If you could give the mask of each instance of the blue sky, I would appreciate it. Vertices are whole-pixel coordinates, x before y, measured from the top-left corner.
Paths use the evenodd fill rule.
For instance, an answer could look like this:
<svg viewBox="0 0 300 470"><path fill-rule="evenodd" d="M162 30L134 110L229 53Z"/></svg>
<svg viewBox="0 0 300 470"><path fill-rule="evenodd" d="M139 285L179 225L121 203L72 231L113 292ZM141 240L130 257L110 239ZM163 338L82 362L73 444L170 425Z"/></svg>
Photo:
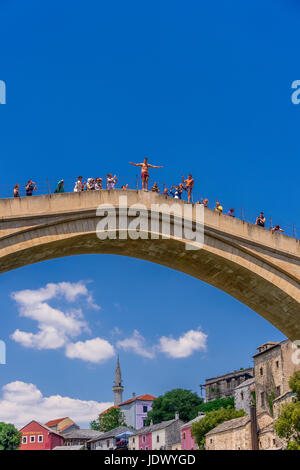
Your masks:
<svg viewBox="0 0 300 470"><path fill-rule="evenodd" d="M299 230L299 131L300 107L291 103L291 83L300 78L298 54L300 11L298 2L290 0L189 2L171 1L145 3L136 1L107 3L95 1L49 2L4 0L0 3L1 21L1 49L0 78L7 84L7 104L0 107L0 147L2 167L1 197L9 195L14 184L33 177L41 192L45 191L47 177L53 192L57 180L64 177L72 187L76 175L92 176L118 173L120 182L135 186L136 169L127 164L150 156L152 163L165 166L162 170L153 170L152 179L172 185L189 172L195 176L195 198L208 197L211 208L218 198L226 209L234 207L238 216L242 208L247 219L254 220L260 210L290 231L293 223ZM88 327L70 340L74 343L98 337L109 343L120 356L125 385L125 399L133 392L159 394L175 387L184 387L199 392L199 385L208 377L251 365L251 357L258 345L268 340L282 340L282 334L251 310L226 294L189 276L139 260L110 256L91 255L48 261L1 275L0 292L2 306L0 337L7 342L7 366L1 366L2 406L27 397L28 408L18 413L26 420L35 397L68 397L82 401L67 406L65 401L52 399L49 420L72 412L83 423L96 406L85 402L111 402L115 354L98 364L87 360L67 357L65 347L50 350L25 346L11 337L16 330L37 334L38 321L20 315L20 306L11 296L12 292L41 289L48 284L65 282L85 285L100 309L94 309L85 295L78 296L73 304L60 295L47 303L67 315L74 308L79 309ZM206 350L192 350L185 359L171 357L157 348L162 337L178 340L191 330L207 335ZM135 329L144 340L142 351L125 350L120 344L134 334ZM8 412L2 419L14 420Z"/></svg>

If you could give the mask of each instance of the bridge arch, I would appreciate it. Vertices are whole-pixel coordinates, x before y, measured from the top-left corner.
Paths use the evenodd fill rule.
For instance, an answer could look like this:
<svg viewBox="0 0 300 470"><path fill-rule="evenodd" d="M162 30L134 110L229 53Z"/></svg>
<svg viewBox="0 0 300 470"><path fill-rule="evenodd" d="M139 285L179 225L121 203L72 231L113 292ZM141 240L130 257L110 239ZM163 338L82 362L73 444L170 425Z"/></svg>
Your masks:
<svg viewBox="0 0 300 470"><path fill-rule="evenodd" d="M116 190L60 194L27 198L0 200L0 273L30 264L55 258L84 254L114 254L146 260L183 272L210 284L234 297L258 313L280 330L292 340L300 339L300 245L299 240L270 232L254 225L205 209L204 220L204 243L200 250L186 250L186 240L176 238L172 235L167 239L154 239L150 223L147 232L147 239L120 239L117 220L116 238L101 240L96 236L96 230L99 219L95 212L100 204L114 206L118 218L120 209L119 198L124 192ZM160 195L138 191L126 191L129 207L133 204L143 204L150 213L151 204L173 204L174 200ZM195 206L193 216L195 220Z"/></svg>

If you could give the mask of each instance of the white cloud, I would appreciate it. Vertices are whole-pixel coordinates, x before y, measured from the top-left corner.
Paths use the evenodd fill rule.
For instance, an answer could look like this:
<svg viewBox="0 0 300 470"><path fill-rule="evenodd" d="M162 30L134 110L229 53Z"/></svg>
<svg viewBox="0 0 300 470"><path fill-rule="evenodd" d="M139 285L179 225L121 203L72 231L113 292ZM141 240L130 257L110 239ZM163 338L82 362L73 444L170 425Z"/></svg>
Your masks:
<svg viewBox="0 0 300 470"><path fill-rule="evenodd" d="M34 419L42 423L45 423L52 419L68 416L72 419L79 425L86 427L91 420L95 419L97 415L113 404L109 402L86 401L58 395L53 395L45 398L34 384L17 381L6 384L2 389L3 393L0 399L1 421L13 423L19 428L23 426Z"/></svg>
<svg viewBox="0 0 300 470"><path fill-rule="evenodd" d="M130 351L147 358L152 359L156 356L157 353L162 353L172 358L185 358L191 356L196 351L205 351L206 347L207 335L199 330L191 330L183 334L177 339L171 337L162 336L157 344L150 347L146 347L146 339L135 329L132 336L117 342L117 347L125 350L126 351Z"/></svg>
<svg viewBox="0 0 300 470"><path fill-rule="evenodd" d="M36 290L24 290L12 293L12 298L17 302L20 316L28 318L37 321L38 332L36 333L21 331L18 328L11 336L12 339L26 347L38 349L57 349L67 344L71 338L78 336L84 331L89 332L88 326L83 317L82 309L78 308L69 308L67 312L64 312L58 308L53 308L48 302L51 300L63 298L69 303L77 301L80 296L85 297L87 304L93 308L98 307L94 305L92 297L82 280L76 283L63 282L56 284L48 284L44 287Z"/></svg>
<svg viewBox="0 0 300 470"><path fill-rule="evenodd" d="M56 298L63 297L69 302L74 302L81 296L86 297L87 301L92 308L100 309L100 307L94 304L93 298L91 294L88 290L84 281L78 281L77 283L61 282L56 284L52 283L48 283L46 287L35 290L24 290L12 293L12 296L18 303L26 305L35 304Z"/></svg>
<svg viewBox="0 0 300 470"><path fill-rule="evenodd" d="M116 354L113 346L107 341L103 339L99 338L95 338L90 340L84 341L80 341L76 343L71 343L67 345L66 350L66 356L73 359L76 358L87 361L95 363L99 363L112 357Z"/></svg>
<svg viewBox="0 0 300 470"><path fill-rule="evenodd" d="M199 330L191 330L181 335L177 340L171 337L166 337L164 336L160 338L159 345L160 351L164 353L168 356L174 358L185 358L190 356L196 351L206 351L206 345L207 335Z"/></svg>
<svg viewBox="0 0 300 470"><path fill-rule="evenodd" d="M23 346L28 348L32 348L40 350L45 349L57 349L65 345L66 341L65 335L60 333L56 328L49 326L44 326L39 333L34 334L34 333L21 331L18 329L10 336L15 341L19 343Z"/></svg>
<svg viewBox="0 0 300 470"><path fill-rule="evenodd" d="M76 358L95 363L99 363L111 357L115 354L113 346L107 341L100 338L96 338L86 341L72 342L72 339L85 332L91 333L80 308L69 308L66 313L57 308L53 308L48 301L62 297L69 303L75 302L80 296L84 296L88 304L94 308L98 307L93 302L93 298L82 281L75 283L62 282L57 284L47 284L46 287L35 290L25 290L13 293L12 296L18 305L20 315L27 318L37 321L38 333L26 332L19 329L15 330L11 336L12 339L20 344L24 347L40 350L47 349L56 349L64 347L66 356L70 358Z"/></svg>
<svg viewBox="0 0 300 470"><path fill-rule="evenodd" d="M147 348L145 338L136 330L135 329L132 336L121 341L118 341L117 346L118 347L123 349L126 351L132 351L137 354L147 358L154 358L155 356L155 348Z"/></svg>

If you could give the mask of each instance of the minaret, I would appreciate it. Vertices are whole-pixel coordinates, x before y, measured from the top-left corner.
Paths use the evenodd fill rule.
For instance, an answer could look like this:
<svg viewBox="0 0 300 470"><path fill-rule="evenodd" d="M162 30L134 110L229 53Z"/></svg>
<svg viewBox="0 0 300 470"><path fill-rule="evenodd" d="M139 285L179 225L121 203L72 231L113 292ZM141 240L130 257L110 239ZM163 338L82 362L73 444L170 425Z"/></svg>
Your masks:
<svg viewBox="0 0 300 470"><path fill-rule="evenodd" d="M115 406L120 404L123 400L122 396L123 394L124 388L122 385L122 381L120 365L119 360L119 354L117 360L117 365L115 373L115 379L114 384L112 388L114 395L114 404Z"/></svg>

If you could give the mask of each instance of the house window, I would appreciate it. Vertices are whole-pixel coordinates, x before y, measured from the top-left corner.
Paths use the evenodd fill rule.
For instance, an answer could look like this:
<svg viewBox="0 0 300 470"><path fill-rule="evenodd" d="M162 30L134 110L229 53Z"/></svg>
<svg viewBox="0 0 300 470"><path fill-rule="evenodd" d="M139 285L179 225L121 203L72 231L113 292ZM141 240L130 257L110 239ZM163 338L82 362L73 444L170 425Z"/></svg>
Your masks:
<svg viewBox="0 0 300 470"><path fill-rule="evenodd" d="M144 435L142 438L143 443L145 443L146 440Z"/></svg>
<svg viewBox="0 0 300 470"><path fill-rule="evenodd" d="M30 436L30 443L34 443L35 441L35 436L33 435L34 436Z"/></svg>
<svg viewBox="0 0 300 470"><path fill-rule="evenodd" d="M159 435L157 435L156 440L157 444L159 441Z"/></svg>
<svg viewBox="0 0 300 470"><path fill-rule="evenodd" d="M263 368L261 366L260 370L260 374L262 377L263 373Z"/></svg>
<svg viewBox="0 0 300 470"><path fill-rule="evenodd" d="M279 368L279 361L276 361L276 368Z"/></svg>
<svg viewBox="0 0 300 470"><path fill-rule="evenodd" d="M144 405L143 408L143 413L147 413L148 409L147 405Z"/></svg>
<svg viewBox="0 0 300 470"><path fill-rule="evenodd" d="M43 441L43 435L38 435L38 442L42 443Z"/></svg>
<svg viewBox="0 0 300 470"><path fill-rule="evenodd" d="M133 436L132 441L134 444L135 442L135 438Z"/></svg>
<svg viewBox="0 0 300 470"><path fill-rule="evenodd" d="M278 395L280 395L280 386L277 386L276 389Z"/></svg>
<svg viewBox="0 0 300 470"><path fill-rule="evenodd" d="M183 432L183 440L187 439L186 438L186 434L187 433Z"/></svg>
<svg viewBox="0 0 300 470"><path fill-rule="evenodd" d="M107 447L109 447L110 443L110 441L108 439L106 442Z"/></svg>
<svg viewBox="0 0 300 470"><path fill-rule="evenodd" d="M265 405L265 395L263 391L261 394L261 406L264 407Z"/></svg>
<svg viewBox="0 0 300 470"><path fill-rule="evenodd" d="M245 393L241 392L241 400L244 400L244 394Z"/></svg>
<svg viewBox="0 0 300 470"><path fill-rule="evenodd" d="M22 439L22 444L27 444L27 436L23 436Z"/></svg>
<svg viewBox="0 0 300 470"><path fill-rule="evenodd" d="M149 450L147 445L146 447L145 445L145 450Z"/></svg>
<svg viewBox="0 0 300 470"><path fill-rule="evenodd" d="M210 444L214 443L213 442L213 439L210 439Z"/></svg>

